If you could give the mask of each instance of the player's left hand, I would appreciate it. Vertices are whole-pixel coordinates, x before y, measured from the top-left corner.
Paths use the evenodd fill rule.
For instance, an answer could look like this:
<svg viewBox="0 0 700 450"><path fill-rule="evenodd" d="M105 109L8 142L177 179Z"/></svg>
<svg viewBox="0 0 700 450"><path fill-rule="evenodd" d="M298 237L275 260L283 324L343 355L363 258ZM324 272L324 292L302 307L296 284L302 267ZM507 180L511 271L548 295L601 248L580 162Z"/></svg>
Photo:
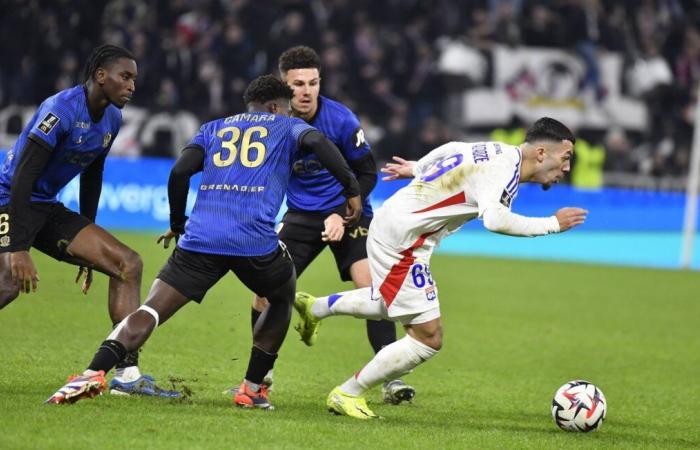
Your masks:
<svg viewBox="0 0 700 450"><path fill-rule="evenodd" d="M415 164L415 161L406 160L397 156L393 156L394 163L387 163L380 171L389 175L382 178L383 181L392 181L401 178L413 178L413 168Z"/></svg>
<svg viewBox="0 0 700 450"><path fill-rule="evenodd" d="M171 230L167 230L166 232L159 236L157 240L157 244L159 244L163 241L163 246L165 249L169 248L169 247L171 240L175 239L176 244L179 238L179 234L176 233Z"/></svg>
<svg viewBox="0 0 700 450"><path fill-rule="evenodd" d="M325 228L322 234L322 241L327 242L337 242L341 240L344 234L345 229L344 220L339 214L333 213L324 220L324 224Z"/></svg>
<svg viewBox="0 0 700 450"><path fill-rule="evenodd" d="M88 291L91 286L93 279L93 272L91 268L80 266L75 281L76 285L80 280L84 273L85 277L82 284L81 291L83 294L87 294Z"/></svg>
<svg viewBox="0 0 700 450"><path fill-rule="evenodd" d="M361 195L356 195L358 196L347 198L347 212L345 218L344 216L345 225L349 227L355 224L359 221L363 209L362 204Z"/></svg>

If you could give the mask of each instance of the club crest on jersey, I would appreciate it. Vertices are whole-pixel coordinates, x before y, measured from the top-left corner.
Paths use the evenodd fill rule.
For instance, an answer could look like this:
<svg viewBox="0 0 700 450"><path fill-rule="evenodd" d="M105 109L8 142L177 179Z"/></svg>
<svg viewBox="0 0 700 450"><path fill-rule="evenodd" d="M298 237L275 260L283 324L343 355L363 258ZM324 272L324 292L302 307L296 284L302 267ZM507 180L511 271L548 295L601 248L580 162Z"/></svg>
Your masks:
<svg viewBox="0 0 700 450"><path fill-rule="evenodd" d="M40 131L46 135L48 135L51 131L60 121L60 120L57 116L50 112L42 119L42 121L38 127Z"/></svg>
<svg viewBox="0 0 700 450"><path fill-rule="evenodd" d="M108 132L108 133L105 134L103 140L103 145L102 143L103 148L107 148L110 143L112 138L112 134Z"/></svg>
<svg viewBox="0 0 700 450"><path fill-rule="evenodd" d="M437 297L436 291L434 286L430 286L425 289L426 300L430 301L434 301Z"/></svg>
<svg viewBox="0 0 700 450"><path fill-rule="evenodd" d="M504 189L500 199L500 203L506 207L510 209L512 201L513 197L512 194L508 193L506 189Z"/></svg>

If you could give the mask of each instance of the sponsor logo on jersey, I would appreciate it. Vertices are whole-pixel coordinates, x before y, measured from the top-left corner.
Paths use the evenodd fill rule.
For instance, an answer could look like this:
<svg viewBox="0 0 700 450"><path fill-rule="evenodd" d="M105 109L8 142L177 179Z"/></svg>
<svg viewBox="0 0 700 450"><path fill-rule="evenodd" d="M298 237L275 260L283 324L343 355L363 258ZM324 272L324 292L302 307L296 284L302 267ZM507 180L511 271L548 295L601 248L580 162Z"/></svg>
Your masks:
<svg viewBox="0 0 700 450"><path fill-rule="evenodd" d="M512 194L508 193L507 190L504 189L500 199L500 203L506 207L510 209L512 201L513 197Z"/></svg>
<svg viewBox="0 0 700 450"><path fill-rule="evenodd" d="M75 122L74 127L77 128L84 129L88 129L90 128L90 124L86 122L78 121L79 122Z"/></svg>
<svg viewBox="0 0 700 450"><path fill-rule="evenodd" d="M265 187L263 186L254 186L231 184L204 184L200 185L200 191L224 191L247 192L260 192L264 191Z"/></svg>
<svg viewBox="0 0 700 450"><path fill-rule="evenodd" d="M324 168L320 161L315 159L311 159L307 160L303 159L299 159L293 163L293 170L296 175L310 175L318 173L324 169Z"/></svg>
<svg viewBox="0 0 700 450"><path fill-rule="evenodd" d="M359 148L367 144L364 132L362 128L357 128L354 133L354 144L356 148Z"/></svg>
<svg viewBox="0 0 700 450"><path fill-rule="evenodd" d="M57 116L50 112L43 118L39 126L39 130L47 136L51 131L60 121L60 120Z"/></svg>
<svg viewBox="0 0 700 450"><path fill-rule="evenodd" d="M354 230L349 233L349 234L352 239L356 239L358 237L364 237L368 235L368 228L357 226Z"/></svg>
<svg viewBox="0 0 700 450"><path fill-rule="evenodd" d="M108 132L108 133L105 134L103 140L103 148L107 148L108 147L110 143L112 138L112 134Z"/></svg>

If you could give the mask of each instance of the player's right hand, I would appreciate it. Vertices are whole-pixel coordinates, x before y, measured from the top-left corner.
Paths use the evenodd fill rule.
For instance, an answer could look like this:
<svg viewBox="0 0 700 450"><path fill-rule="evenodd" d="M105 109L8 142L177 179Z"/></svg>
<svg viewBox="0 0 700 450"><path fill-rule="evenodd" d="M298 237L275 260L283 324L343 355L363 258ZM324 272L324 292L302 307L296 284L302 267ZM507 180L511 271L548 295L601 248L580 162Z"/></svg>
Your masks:
<svg viewBox="0 0 700 450"><path fill-rule="evenodd" d="M322 233L322 241L327 242L339 242L343 237L345 229L344 219L340 215L333 213L327 217L324 221L324 230Z"/></svg>
<svg viewBox="0 0 700 450"><path fill-rule="evenodd" d="M15 284L21 292L25 293L36 292L39 277L28 251L19 251L10 253L11 276Z"/></svg>
<svg viewBox="0 0 700 450"><path fill-rule="evenodd" d="M555 215L559 223L560 229L560 233L583 223L587 217L588 211L584 209L575 207L566 207L558 210Z"/></svg>
<svg viewBox="0 0 700 450"><path fill-rule="evenodd" d="M380 171L389 175L382 178L383 181L392 181L401 178L413 178L413 168L415 164L415 161L406 160L397 156L393 156L392 158L396 163L387 163Z"/></svg>
<svg viewBox="0 0 700 450"><path fill-rule="evenodd" d="M346 226L351 226L357 223L359 220L363 209L362 206L361 196L358 195L347 199L347 212L344 218Z"/></svg>
<svg viewBox="0 0 700 450"><path fill-rule="evenodd" d="M159 236L157 240L157 244L159 244L163 241L163 246L165 249L169 248L170 243L172 239L175 239L176 244L179 238L179 234L176 233L169 229L166 232Z"/></svg>

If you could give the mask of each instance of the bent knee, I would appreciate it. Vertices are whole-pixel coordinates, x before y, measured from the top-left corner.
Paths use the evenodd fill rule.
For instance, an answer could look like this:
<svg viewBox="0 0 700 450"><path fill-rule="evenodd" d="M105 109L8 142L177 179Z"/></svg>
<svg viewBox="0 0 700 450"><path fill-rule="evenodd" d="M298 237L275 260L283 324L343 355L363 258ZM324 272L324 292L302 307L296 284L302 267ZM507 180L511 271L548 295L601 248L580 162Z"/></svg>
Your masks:
<svg viewBox="0 0 700 450"><path fill-rule="evenodd" d="M436 351L440 351L442 347L442 334L440 333L426 338L426 340L422 342Z"/></svg>
<svg viewBox="0 0 700 450"><path fill-rule="evenodd" d="M436 351L441 350L443 341L442 331L443 330L439 329L434 332L430 333L418 333L412 334L412 337L420 342Z"/></svg>
<svg viewBox="0 0 700 450"><path fill-rule="evenodd" d="M143 271L143 262L139 254L128 248L121 257L120 270L121 276L127 280L140 279Z"/></svg>

